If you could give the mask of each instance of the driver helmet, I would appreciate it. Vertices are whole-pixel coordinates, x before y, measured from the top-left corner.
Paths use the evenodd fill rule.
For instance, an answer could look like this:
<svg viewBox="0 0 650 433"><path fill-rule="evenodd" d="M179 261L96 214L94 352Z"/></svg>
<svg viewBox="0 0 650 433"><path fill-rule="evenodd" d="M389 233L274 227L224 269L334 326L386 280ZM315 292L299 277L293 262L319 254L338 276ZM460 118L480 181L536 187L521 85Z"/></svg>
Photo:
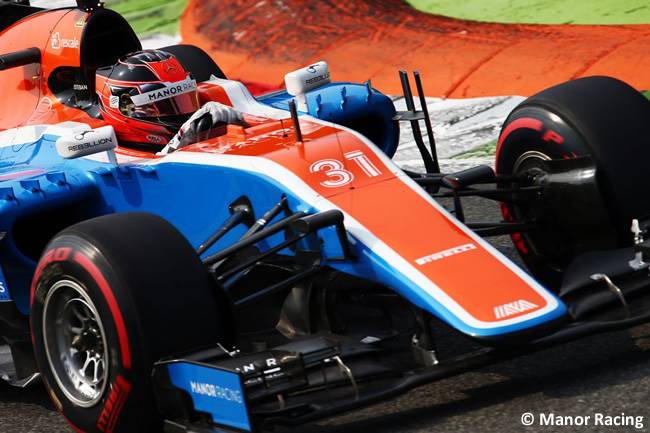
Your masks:
<svg viewBox="0 0 650 433"><path fill-rule="evenodd" d="M161 50L145 50L125 55L114 65L97 69L95 86L98 96L100 109L105 121L114 127L118 140L127 142L158 145L165 145L178 131L181 126L199 107L199 101L196 81L174 56Z"/></svg>

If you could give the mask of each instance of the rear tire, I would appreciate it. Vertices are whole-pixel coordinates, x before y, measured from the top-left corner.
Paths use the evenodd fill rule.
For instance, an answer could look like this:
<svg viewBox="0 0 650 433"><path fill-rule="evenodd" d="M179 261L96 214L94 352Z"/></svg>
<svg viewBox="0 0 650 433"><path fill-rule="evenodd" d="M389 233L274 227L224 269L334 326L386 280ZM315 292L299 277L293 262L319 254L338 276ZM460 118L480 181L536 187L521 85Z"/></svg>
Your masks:
<svg viewBox="0 0 650 433"><path fill-rule="evenodd" d="M32 291L31 326L36 358L46 386L55 405L76 430L90 432L145 432L160 429L150 377L153 363L160 358L209 344L224 343L224 322L227 306L217 293L193 248L173 226L161 218L148 213L124 213L100 217L77 224L56 235L46 249L36 269Z"/></svg>
<svg viewBox="0 0 650 433"><path fill-rule="evenodd" d="M527 99L508 116L501 131L497 153L496 168L499 175L534 171L539 177L544 175L544 161L589 156L595 163L597 182L604 207L600 215L593 215L593 225L600 225L597 235L599 239L596 243L593 236L579 238L572 232L562 233L557 231L572 204L566 203L565 212L550 213L549 198L541 195L518 205L501 203L505 219L517 220L534 218L543 225L540 232L512 236L515 246L533 274L543 283L553 288L558 286L568 263L578 254L588 250L619 247L632 244L630 230L631 220L650 214L650 182L650 135L646 127L650 119L650 102L637 91L621 81L608 77L588 77L564 83L543 91ZM611 221L603 226L599 221Z"/></svg>

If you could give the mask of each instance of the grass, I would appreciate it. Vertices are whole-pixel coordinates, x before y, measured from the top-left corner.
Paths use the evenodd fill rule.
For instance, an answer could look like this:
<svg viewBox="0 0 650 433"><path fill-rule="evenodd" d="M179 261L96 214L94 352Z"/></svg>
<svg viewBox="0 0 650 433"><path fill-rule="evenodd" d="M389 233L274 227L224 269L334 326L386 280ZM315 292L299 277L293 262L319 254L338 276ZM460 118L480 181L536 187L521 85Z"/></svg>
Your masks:
<svg viewBox="0 0 650 433"><path fill-rule="evenodd" d="M173 36L179 34L179 20L188 0L113 0L107 6L123 15L134 29L138 36L143 37L155 34L165 34Z"/></svg>
<svg viewBox="0 0 650 433"><path fill-rule="evenodd" d="M450 159L462 159L477 158L490 157L495 155L498 142L496 139L489 142L469 150L452 156Z"/></svg>

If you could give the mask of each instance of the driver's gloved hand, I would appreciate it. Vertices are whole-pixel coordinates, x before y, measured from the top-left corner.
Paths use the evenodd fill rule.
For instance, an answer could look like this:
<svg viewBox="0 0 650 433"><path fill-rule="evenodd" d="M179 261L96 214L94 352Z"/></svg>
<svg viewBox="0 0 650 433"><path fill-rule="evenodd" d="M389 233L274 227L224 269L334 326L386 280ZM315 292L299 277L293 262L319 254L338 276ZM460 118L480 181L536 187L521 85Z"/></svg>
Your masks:
<svg viewBox="0 0 650 433"><path fill-rule="evenodd" d="M206 103L189 118L181 127L178 133L171 139L167 145L159 154L168 154L178 149L182 139L185 136L193 135L199 132L198 125L203 117L209 116L212 121L212 125L219 123L229 124L243 120L243 115L232 107L216 102L211 101Z"/></svg>

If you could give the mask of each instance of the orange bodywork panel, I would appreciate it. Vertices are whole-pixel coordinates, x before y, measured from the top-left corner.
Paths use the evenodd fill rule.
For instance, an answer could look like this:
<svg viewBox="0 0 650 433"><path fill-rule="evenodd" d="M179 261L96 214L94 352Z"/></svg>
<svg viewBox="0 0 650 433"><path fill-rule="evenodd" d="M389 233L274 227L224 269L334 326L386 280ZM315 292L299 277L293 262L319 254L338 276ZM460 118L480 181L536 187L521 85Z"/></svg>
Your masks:
<svg viewBox="0 0 650 433"><path fill-rule="evenodd" d="M53 71L62 66L80 68L80 56L82 33L88 13L77 10L57 10L38 13L27 17L0 33L0 55L35 47L41 51L41 62L24 65L0 71L3 93L11 96L0 105L0 131L28 124L55 124L66 120L91 121L90 117L80 110L64 106L57 100L49 89L47 83Z"/></svg>

